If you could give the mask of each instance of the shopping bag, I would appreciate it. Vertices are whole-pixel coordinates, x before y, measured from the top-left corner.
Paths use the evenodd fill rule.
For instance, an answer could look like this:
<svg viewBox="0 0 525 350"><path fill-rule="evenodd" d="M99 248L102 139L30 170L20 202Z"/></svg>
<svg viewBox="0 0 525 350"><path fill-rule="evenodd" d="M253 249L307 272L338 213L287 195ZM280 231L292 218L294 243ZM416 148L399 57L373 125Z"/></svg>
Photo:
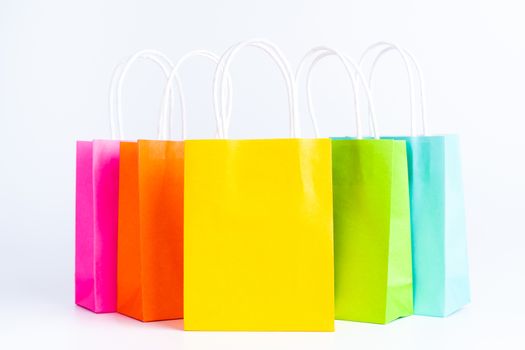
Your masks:
<svg viewBox="0 0 525 350"><path fill-rule="evenodd" d="M406 153L404 142L391 140L368 140L334 139L333 144L334 227L335 263L335 279L336 319L380 323L387 323L393 320L413 313L410 223Z"/></svg>
<svg viewBox="0 0 525 350"><path fill-rule="evenodd" d="M375 65L381 56L390 51L396 51L400 54L409 76L411 105L412 136L406 137L401 136L389 137L390 139L405 140L407 147L410 193L413 257L414 301L414 313L419 315L438 316L447 316L469 303L470 299L465 219L459 140L458 135L427 136L421 70L417 62L409 52L395 45L387 43L377 43L366 50L362 57L378 47L382 49L375 57L369 73L371 80ZM420 89L422 125L423 135L416 135L414 110L415 104L414 78L418 78ZM410 64L415 68L415 77Z"/></svg>
<svg viewBox="0 0 525 350"><path fill-rule="evenodd" d="M113 140L77 141L76 174L76 222L75 245L75 303L95 312L115 312L117 307L117 242L118 220L118 200L120 147L118 139L117 124L112 113L114 108L110 107L110 116ZM146 50L137 54L136 58L151 58L159 64L164 64L161 60L154 58L156 53L151 50ZM112 80L110 101L112 102L117 78L123 67L122 64L115 72Z"/></svg>
<svg viewBox="0 0 525 350"><path fill-rule="evenodd" d="M447 316L469 303L470 299L465 219L459 140L458 135L447 135L445 136L422 136L399 138L406 140L408 157L411 199L414 278L414 305L416 315Z"/></svg>
<svg viewBox="0 0 525 350"><path fill-rule="evenodd" d="M180 141L140 140L136 142L122 142L120 169L123 178L120 186L119 237L119 295L118 302L119 312L143 321L149 321L179 318L183 317L183 223L184 142ZM191 57L198 56L207 58L217 63L219 58L213 53L203 50L196 50L188 53L177 61L168 77L164 93L160 123L159 138L170 137L171 129L168 115L169 103L169 95L173 82L177 83L180 102L183 107L182 88L177 72L181 65ZM184 124L185 115L182 107L182 139L185 138Z"/></svg>
<svg viewBox="0 0 525 350"><path fill-rule="evenodd" d="M338 51L327 47L317 47L308 52L299 66L297 78L308 60L313 59L308 70L308 96L310 97L309 76L313 66L324 57L335 56L342 62L354 87L354 98L356 106L356 120L357 138L341 137L332 139L333 204L334 208L335 299L335 319L378 323L383 324L404 316L411 315L413 311L409 200L406 150L405 141L370 139L362 139L356 80L354 70L363 78L357 67L349 58ZM311 102L309 97L309 106L311 117L315 120ZM370 107L374 105L367 89Z"/></svg>
<svg viewBox="0 0 525 350"><path fill-rule="evenodd" d="M182 258L183 252L183 186L184 164L184 144L179 141L140 140L136 142L121 142L120 170L121 180L119 190L119 230L118 253L118 312L143 321L149 321L182 318L183 314L182 302L183 284Z"/></svg>
<svg viewBox="0 0 525 350"><path fill-rule="evenodd" d="M135 142L121 142L121 151L119 169L121 180L119 184L118 245L117 312L144 321L149 321L182 318L182 303L183 205L183 193L184 151L182 141L150 140L139 140ZM168 120L161 117L159 131L159 138L171 136L166 130L169 125ZM173 65L162 67L167 77L174 76L171 72ZM132 57L124 69L125 73L134 61ZM117 103L120 107L120 92L117 96ZM121 76L120 81L125 77Z"/></svg>
<svg viewBox="0 0 525 350"><path fill-rule="evenodd" d="M300 139L297 132L289 139L235 140L226 139L225 125L229 118L218 107L221 140L190 140L185 142L184 237L184 330L286 331L332 331L334 326L333 307L333 250L330 140L326 139ZM291 106L293 131L298 129L295 111L293 82L285 61L273 46L263 41L248 41L237 45L223 56L216 72L215 91L222 91L229 62L240 49L247 46L256 46L269 52L279 64L286 78Z"/></svg>
<svg viewBox="0 0 525 350"><path fill-rule="evenodd" d="M94 141L77 141L76 170L76 232L75 246L76 250L75 259L75 300L76 304L98 313L107 312L114 312L116 308L116 260L117 238L118 187L119 141L113 141L96 140Z"/></svg>

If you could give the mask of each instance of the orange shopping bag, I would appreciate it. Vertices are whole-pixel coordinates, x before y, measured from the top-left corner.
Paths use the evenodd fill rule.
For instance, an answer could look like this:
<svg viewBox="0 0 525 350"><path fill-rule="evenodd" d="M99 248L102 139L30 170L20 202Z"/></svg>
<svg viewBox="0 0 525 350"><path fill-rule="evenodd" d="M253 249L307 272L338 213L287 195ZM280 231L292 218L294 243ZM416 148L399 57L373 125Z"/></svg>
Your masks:
<svg viewBox="0 0 525 350"><path fill-rule="evenodd" d="M183 246L183 192L184 150L182 142L140 140L136 142L121 142L119 205L118 276L118 312L143 321L149 321L180 318L183 316L182 300L183 277L182 268Z"/></svg>
<svg viewBox="0 0 525 350"><path fill-rule="evenodd" d="M138 142L121 142L119 208L118 277L118 312L143 321L174 319L183 317L183 203L184 181L184 141L139 140ZM173 81L177 83L182 112L182 134L184 140L184 109L180 82L177 77L177 70L184 61L193 56L203 56L217 63L218 57L212 53L205 51L192 51L180 59L173 67L164 92L164 102L168 99ZM160 123L159 138L167 138L170 133L170 120L168 116L168 103L162 103L163 107Z"/></svg>
<svg viewBox="0 0 525 350"><path fill-rule="evenodd" d="M117 312L144 321L149 321L182 318L182 294L183 214L183 145L182 141L140 140L136 142L121 142L120 152L119 213L117 283ZM122 82L125 74L138 56L134 55L125 65L118 84L117 95L117 113L120 121L121 111L120 103ZM167 63L161 65L167 77L173 66L166 58Z"/></svg>

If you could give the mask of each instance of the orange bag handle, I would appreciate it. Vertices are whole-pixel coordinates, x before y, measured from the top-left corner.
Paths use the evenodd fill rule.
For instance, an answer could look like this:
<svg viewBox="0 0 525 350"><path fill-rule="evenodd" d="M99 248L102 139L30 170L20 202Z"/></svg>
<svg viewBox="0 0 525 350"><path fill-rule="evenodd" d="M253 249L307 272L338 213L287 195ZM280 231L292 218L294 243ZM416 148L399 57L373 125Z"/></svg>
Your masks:
<svg viewBox="0 0 525 350"><path fill-rule="evenodd" d="M162 138L166 138L172 133L171 118L168 117L169 113L169 102L168 98L174 81L176 83L180 101L181 127L181 136L182 140L186 139L186 110L184 100L184 94L180 79L178 79L178 75L181 65L191 58L196 57L203 57L212 61L213 63L218 64L221 58L216 54L210 51L204 50L193 50L180 58L175 64L170 73L163 93L161 113L159 121L159 125L164 125L163 129L165 133L162 135L158 135ZM228 75L227 79L226 104L229 110L231 108L231 79ZM217 134L219 129L219 125L217 125Z"/></svg>

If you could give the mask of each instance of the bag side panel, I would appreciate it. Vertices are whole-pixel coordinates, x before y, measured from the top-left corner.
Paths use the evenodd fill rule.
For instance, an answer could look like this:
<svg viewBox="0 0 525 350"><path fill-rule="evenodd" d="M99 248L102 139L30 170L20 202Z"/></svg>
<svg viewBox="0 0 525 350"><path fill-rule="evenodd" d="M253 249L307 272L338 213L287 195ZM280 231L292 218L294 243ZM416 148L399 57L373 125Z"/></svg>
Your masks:
<svg viewBox="0 0 525 350"><path fill-rule="evenodd" d="M386 316L386 323L395 319L413 314L413 294L412 271L411 235L410 216L410 205L408 171L407 163L406 146L405 141L393 141L392 152L391 210L390 221L389 251L388 264L388 282Z"/></svg>
<svg viewBox="0 0 525 350"><path fill-rule="evenodd" d="M120 150L119 185L118 247L117 282L117 309L119 313L141 320L143 320L142 294L142 285L141 240L139 226L139 203L138 180L138 147L136 142L121 142Z"/></svg>
<svg viewBox="0 0 525 350"><path fill-rule="evenodd" d="M445 310L444 315L448 315L456 311L470 302L470 291L468 267L467 244L463 190L459 141L458 136L447 136L445 142L445 184L446 182L445 203L446 216L445 229L445 297Z"/></svg>

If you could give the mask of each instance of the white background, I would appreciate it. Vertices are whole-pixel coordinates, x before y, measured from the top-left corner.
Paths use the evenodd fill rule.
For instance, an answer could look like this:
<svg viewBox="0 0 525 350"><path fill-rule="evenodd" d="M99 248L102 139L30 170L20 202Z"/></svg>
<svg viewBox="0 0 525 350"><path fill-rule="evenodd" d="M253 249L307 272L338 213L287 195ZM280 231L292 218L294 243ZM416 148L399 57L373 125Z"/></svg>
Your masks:
<svg viewBox="0 0 525 350"><path fill-rule="evenodd" d="M521 1L411 1L405 0L319 1L208 1L200 0L184 1L41 1L1 0L0 13L0 348L80 348L265 349L460 348L486 344L503 348L523 348L522 330L524 318L524 200L525 38L525 10ZM74 208L75 140L110 138L106 97L112 68L123 58L142 48L157 48L175 59L192 49L205 48L220 53L232 43L252 37L266 37L280 46L294 66L310 47L326 43L355 57L370 44L379 40L393 41L405 47L418 57L426 77L430 132L461 134L471 270L472 305L446 319L411 317L382 326L337 321L335 334L271 333L196 333L180 331L181 321L143 324L118 315L94 315L74 305ZM251 48L239 55L232 68L235 87L232 137L286 137L288 123L284 87L277 70L263 54ZM354 134L349 85L337 61L328 59L314 72L314 93L323 136ZM155 133L163 77L153 65L143 63L132 69L125 91L125 127L128 138L153 138ZM388 133L407 133L409 128L406 78L397 56L391 55L380 65L374 91L381 130ZM182 76L187 90L190 137L211 138L214 129L211 99L212 65L202 60L184 66ZM311 135L302 97L302 119L305 133Z"/></svg>

